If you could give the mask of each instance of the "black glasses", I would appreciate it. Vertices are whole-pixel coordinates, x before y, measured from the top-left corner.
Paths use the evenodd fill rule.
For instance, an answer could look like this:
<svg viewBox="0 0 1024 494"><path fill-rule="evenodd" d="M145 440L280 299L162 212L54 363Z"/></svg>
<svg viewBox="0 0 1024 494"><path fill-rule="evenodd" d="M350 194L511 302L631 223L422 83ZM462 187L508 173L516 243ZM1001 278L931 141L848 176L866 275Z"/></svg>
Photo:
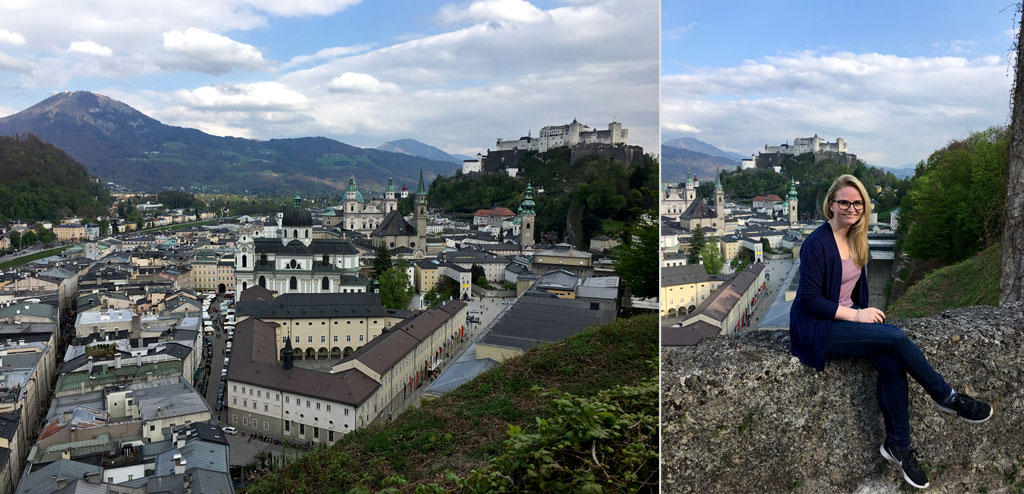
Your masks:
<svg viewBox="0 0 1024 494"><path fill-rule="evenodd" d="M856 211L862 211L864 208L865 202L860 200L851 202L846 200L837 200L832 202L834 202L838 205L840 209L845 210L849 210L852 205Z"/></svg>

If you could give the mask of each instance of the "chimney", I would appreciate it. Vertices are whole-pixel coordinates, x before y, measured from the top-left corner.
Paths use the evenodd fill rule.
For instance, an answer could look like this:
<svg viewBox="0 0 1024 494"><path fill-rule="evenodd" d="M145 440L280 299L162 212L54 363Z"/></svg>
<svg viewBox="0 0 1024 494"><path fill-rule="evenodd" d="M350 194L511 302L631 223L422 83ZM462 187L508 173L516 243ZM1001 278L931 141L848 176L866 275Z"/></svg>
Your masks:
<svg viewBox="0 0 1024 494"><path fill-rule="evenodd" d="M180 457L180 455L175 455L174 466L174 475L184 474L186 466L186 460Z"/></svg>
<svg viewBox="0 0 1024 494"><path fill-rule="evenodd" d="M179 432L179 433L176 439L176 448L181 449L185 447L186 441L187 436L184 430Z"/></svg>
<svg viewBox="0 0 1024 494"><path fill-rule="evenodd" d="M116 355L115 356L115 369L120 369L121 367L121 356L122 355L118 354Z"/></svg>

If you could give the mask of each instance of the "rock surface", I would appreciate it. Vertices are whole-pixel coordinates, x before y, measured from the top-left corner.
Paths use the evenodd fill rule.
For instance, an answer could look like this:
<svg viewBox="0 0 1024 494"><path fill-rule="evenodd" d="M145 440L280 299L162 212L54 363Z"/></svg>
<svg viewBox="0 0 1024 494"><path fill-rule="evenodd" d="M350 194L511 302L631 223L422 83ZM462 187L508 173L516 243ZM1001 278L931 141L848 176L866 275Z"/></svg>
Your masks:
<svg viewBox="0 0 1024 494"><path fill-rule="evenodd" d="M904 482L899 470L879 456L878 448L884 439L884 427L875 396L876 370L864 359L830 361L822 374L802 365L790 354L788 332L756 332L706 339L695 347L662 348L662 492L853 492L864 493L916 491ZM888 320L906 330L935 367L955 389L990 402L996 411L992 419L982 424L971 424L939 411L921 387L910 378L910 406L912 439L929 473L933 492L1024 492L1024 305L999 308L983 306L950 310L931 318Z"/></svg>

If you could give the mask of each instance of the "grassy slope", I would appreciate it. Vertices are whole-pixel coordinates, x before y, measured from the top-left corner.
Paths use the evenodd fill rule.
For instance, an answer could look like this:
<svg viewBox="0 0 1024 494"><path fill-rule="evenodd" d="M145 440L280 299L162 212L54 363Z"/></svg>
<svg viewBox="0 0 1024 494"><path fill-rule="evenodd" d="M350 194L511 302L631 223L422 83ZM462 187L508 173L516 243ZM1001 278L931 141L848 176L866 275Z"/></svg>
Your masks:
<svg viewBox="0 0 1024 494"><path fill-rule="evenodd" d="M362 483L372 492L390 485L386 479L396 474L409 482L401 491L412 492L418 484L434 482L445 485L444 471L448 469L463 477L473 469L487 467L489 459L501 453L509 424L531 425L546 405L530 388L535 385L585 396L593 396L600 390L623 384L633 384L656 375L658 340L656 319L652 316L641 316L586 331L563 342L533 350L485 373L451 393L401 415L395 421L358 430L348 435L328 449L317 450L288 465L285 469L268 475L248 491L259 493L345 492Z"/></svg>
<svg viewBox="0 0 1024 494"><path fill-rule="evenodd" d="M906 317L928 317L951 308L978 305L998 305L998 296L1001 271L1001 244L997 243L971 258L956 264L933 270L907 290L889 309L887 316Z"/></svg>
<svg viewBox="0 0 1024 494"><path fill-rule="evenodd" d="M32 261L59 254L71 247L71 245L60 247L35 253L31 255L25 256L0 264L0 270L8 269L24 265Z"/></svg>

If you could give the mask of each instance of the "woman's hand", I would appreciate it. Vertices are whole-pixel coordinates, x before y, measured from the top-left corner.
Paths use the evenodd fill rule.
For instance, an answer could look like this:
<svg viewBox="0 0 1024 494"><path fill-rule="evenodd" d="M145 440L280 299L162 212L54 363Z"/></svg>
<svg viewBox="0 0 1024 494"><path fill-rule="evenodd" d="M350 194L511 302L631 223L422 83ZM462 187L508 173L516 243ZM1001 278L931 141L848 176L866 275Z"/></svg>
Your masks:
<svg viewBox="0 0 1024 494"><path fill-rule="evenodd" d="M868 323L882 323L885 319L885 314L879 309L872 307L859 309L856 317L855 322Z"/></svg>

